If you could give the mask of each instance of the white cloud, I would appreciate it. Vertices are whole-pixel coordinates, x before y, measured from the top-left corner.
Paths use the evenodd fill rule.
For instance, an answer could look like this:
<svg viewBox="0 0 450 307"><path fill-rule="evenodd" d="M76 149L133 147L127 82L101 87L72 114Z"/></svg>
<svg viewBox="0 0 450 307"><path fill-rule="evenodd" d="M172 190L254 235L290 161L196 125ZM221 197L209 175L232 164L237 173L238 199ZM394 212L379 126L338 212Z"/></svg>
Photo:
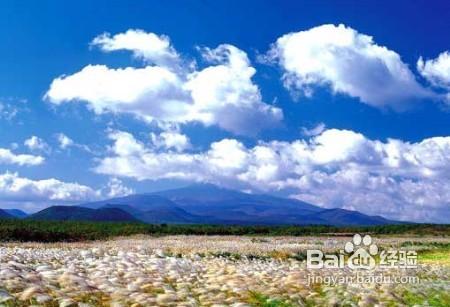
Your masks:
<svg viewBox="0 0 450 307"><path fill-rule="evenodd" d="M361 134L346 130L329 129L307 140L299 140L291 142L261 142L255 146L249 148L237 140L227 139L212 143L209 149L203 152L192 153L158 152L138 141L129 133L117 131L111 133L110 137L114 142L109 156L100 161L96 169L97 173L134 178L140 180L156 180L166 178L174 178L213 183L233 188L269 191L284 190L301 199L327 207L340 207L357 210L371 214L381 214L392 218L428 221L448 222L448 214L450 210L450 194L447 188L450 184L450 137L438 137L426 139L417 143L411 143L390 139L385 142L369 139Z"/></svg>
<svg viewBox="0 0 450 307"><path fill-rule="evenodd" d="M3 148L0 148L0 164L16 164L21 166L28 165L38 165L43 163L45 159L41 156L32 155L24 154L14 154L11 150Z"/></svg>
<svg viewBox="0 0 450 307"><path fill-rule="evenodd" d="M41 209L49 205L55 205L65 203L74 203L96 199L100 196L99 192L87 186L76 183L71 183L63 182L53 178L41 180L34 180L19 176L17 173L11 173L7 172L0 175L0 200L9 207L19 206L26 209L31 210Z"/></svg>
<svg viewBox="0 0 450 307"><path fill-rule="evenodd" d="M42 139L36 136L31 136L30 138L24 141L24 145L30 149L32 151L50 152L51 150L50 146Z"/></svg>
<svg viewBox="0 0 450 307"><path fill-rule="evenodd" d="M114 69L101 65L89 65L73 75L58 77L53 81L46 95L49 101L56 104L74 101L83 101L98 114L106 112L121 113L131 113L143 120L174 124L193 122L199 122L207 126L217 125L223 129L238 134L253 134L265 127L276 125L283 117L281 110L263 102L258 86L251 80L256 71L251 65L246 53L233 46L224 44L214 49L204 48L202 54L212 65L200 70L181 69L175 70L166 65L152 65L141 68L128 67L123 69ZM128 49L153 58L152 62L159 63L154 58L160 57L142 47L149 36L156 39L154 33L126 32L124 37L132 37L136 34L138 38L129 39L107 36L94 40L95 44L99 44L108 50ZM167 47L157 47L162 53L175 54L167 40Z"/></svg>
<svg viewBox="0 0 450 307"><path fill-rule="evenodd" d="M190 93L194 102L192 119L197 119L207 124L216 124L226 130L239 134L251 134L260 130L265 126L273 126L283 118L282 110L262 102L262 98L258 87L251 79L257 71L251 65L245 52L231 45L224 44L214 49L204 49L203 56L208 60L218 64L190 74L187 82L184 86Z"/></svg>
<svg viewBox="0 0 450 307"><path fill-rule="evenodd" d="M58 205L75 205L81 203L100 199L118 197L133 194L134 190L124 185L120 179L115 178L111 178L103 188L97 190L85 185L74 182L66 182L53 178L35 180L20 176L18 173L5 172L0 175L0 200L3 208L19 208L33 212L49 206Z"/></svg>
<svg viewBox="0 0 450 307"><path fill-rule="evenodd" d="M55 136L57 140L59 148L63 150L65 150L71 148L76 148L90 153L94 153L88 145L81 144L77 143L69 137L63 133L56 133Z"/></svg>
<svg viewBox="0 0 450 307"><path fill-rule="evenodd" d="M385 47L376 44L371 36L359 33L355 30L342 24L338 26L327 24L303 31L286 34L278 39L269 52L268 58L273 61L277 61L284 70L283 80L286 87L294 91L299 91L307 96L312 95L316 86L328 86L336 93L342 93L357 98L362 102L375 107L386 107L401 108L415 100L433 96L434 94L421 86L416 80L413 74L397 53Z"/></svg>
<svg viewBox="0 0 450 307"><path fill-rule="evenodd" d="M450 90L450 51L445 51L440 54L436 59L432 59L424 61L422 57L420 57L417 63L417 68L421 75L429 81L433 85L439 87L445 88Z"/></svg>
<svg viewBox="0 0 450 307"><path fill-rule="evenodd" d="M165 68L153 66L142 68L111 69L103 65L88 65L79 72L69 76L57 78L53 81L47 94L51 102L57 104L69 101L87 101L89 106L98 114L108 111L119 113L132 113L144 119L151 120L156 117L165 120L181 120L188 105L184 100L184 94L180 88L181 82L177 75Z"/></svg>
<svg viewBox="0 0 450 307"><path fill-rule="evenodd" d="M56 136L57 140L58 140L59 146L61 149L65 149L74 145L74 141L66 135L62 133L58 133Z"/></svg>
<svg viewBox="0 0 450 307"><path fill-rule="evenodd" d="M102 160L100 165L96 169L97 172L107 174L111 172L113 176L123 176L136 178L140 180L147 179L153 174L155 179L175 177L181 176L181 174L192 162L192 157L187 154L171 152L165 153L157 153L152 146L147 148L144 144L138 141L129 133L121 131L114 131L109 134L109 138L114 141L110 149L112 157L107 157ZM185 164L180 166L180 174L177 169L179 164ZM110 170L111 166L117 168L115 171Z"/></svg>
<svg viewBox="0 0 450 307"><path fill-rule="evenodd" d="M103 194L109 198L121 197L124 196L129 195L134 193L134 190L124 185L123 183L120 179L116 178L111 178L108 182L106 190Z"/></svg>
<svg viewBox="0 0 450 307"><path fill-rule="evenodd" d="M158 35L140 30L131 30L131 29L126 32L117 34L112 37L109 33L105 33L95 38L92 42L92 46L99 46L102 51L107 52L122 50L127 50L132 51L135 57L143 59L148 62L158 65L165 66L172 66L177 65L180 60L179 56L175 50L171 45L169 37L162 35Z"/></svg>
<svg viewBox="0 0 450 307"><path fill-rule="evenodd" d="M186 135L182 134L177 131L173 131L169 130L170 131L164 131L159 134L151 133L150 135L153 145L157 147L155 148L173 149L177 151L181 152L191 147L190 140Z"/></svg>
<svg viewBox="0 0 450 307"><path fill-rule="evenodd" d="M303 127L301 129L302 134L306 136L313 136L321 134L326 128L326 126L322 121L315 126L311 128Z"/></svg>

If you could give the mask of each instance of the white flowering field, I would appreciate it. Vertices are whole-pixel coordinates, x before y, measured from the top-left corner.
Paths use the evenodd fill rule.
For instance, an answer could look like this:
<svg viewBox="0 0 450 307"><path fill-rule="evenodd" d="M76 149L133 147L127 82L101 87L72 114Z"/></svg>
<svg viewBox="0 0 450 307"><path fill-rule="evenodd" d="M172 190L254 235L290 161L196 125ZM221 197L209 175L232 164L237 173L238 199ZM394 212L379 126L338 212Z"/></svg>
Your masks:
<svg viewBox="0 0 450 307"><path fill-rule="evenodd" d="M312 274L324 276L347 276L352 273L345 269L308 270L304 259L306 249L317 248L329 252L337 251L348 241L349 237L287 237L177 236L154 237L140 236L103 241L80 243L0 243L0 306L11 306L241 306L450 306L450 292L449 239L430 237L413 238L403 237L384 237L375 239L378 246L391 246L417 250L419 254L418 265L416 269L383 269L382 274L386 276L417 276L421 283L345 283L332 285L308 282L308 276Z"/></svg>

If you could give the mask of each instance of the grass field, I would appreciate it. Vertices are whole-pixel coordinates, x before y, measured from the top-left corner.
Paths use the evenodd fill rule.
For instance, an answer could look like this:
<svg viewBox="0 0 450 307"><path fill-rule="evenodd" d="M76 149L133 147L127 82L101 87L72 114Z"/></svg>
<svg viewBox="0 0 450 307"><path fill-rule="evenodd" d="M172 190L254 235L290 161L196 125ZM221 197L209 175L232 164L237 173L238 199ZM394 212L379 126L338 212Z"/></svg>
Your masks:
<svg viewBox="0 0 450 307"><path fill-rule="evenodd" d="M0 220L0 279L0 305L13 306L204 306L389 306L405 305L448 306L450 285L450 227L445 225L424 225L410 224L370 227L289 226L278 227L256 226L170 225L74 222L53 222L18 220ZM310 271L305 266L306 249L319 249L328 253L337 253L351 237L352 233L370 233L380 248L392 248L417 251L419 266L412 270L393 269L374 272L393 277L420 277L420 283L391 283L341 284L331 285L324 282L310 282L307 276L336 277L348 276L352 274L346 269Z"/></svg>
<svg viewBox="0 0 450 307"><path fill-rule="evenodd" d="M236 235L166 235L162 236L138 235L95 241L43 243L31 242L0 242L0 304L7 306L190 306L280 306L448 306L450 289L450 247L450 237L442 234L432 236L406 234L390 235L373 235L375 243L381 248L394 248L418 251L419 256L418 267L413 269L376 269L371 273L400 278L419 277L420 283L395 283L331 284L308 281L308 276L348 276L355 273L345 269L329 269L313 270L306 268L304 257L307 249L319 249L329 253L338 252L351 237L342 235L327 234L302 236Z"/></svg>

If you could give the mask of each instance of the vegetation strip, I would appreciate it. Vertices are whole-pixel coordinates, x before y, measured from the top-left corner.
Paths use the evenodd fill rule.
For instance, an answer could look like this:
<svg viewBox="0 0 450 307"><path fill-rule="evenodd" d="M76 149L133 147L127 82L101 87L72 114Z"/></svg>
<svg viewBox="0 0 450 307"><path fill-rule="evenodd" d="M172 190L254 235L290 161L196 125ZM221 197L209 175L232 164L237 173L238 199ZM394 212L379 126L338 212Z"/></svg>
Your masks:
<svg viewBox="0 0 450 307"><path fill-rule="evenodd" d="M387 225L379 226L355 227L313 226L246 226L224 225L204 225L160 224L93 222L56 221L8 220L0 220L0 241L45 242L71 242L87 240L99 240L119 236L127 236L140 234L155 235L238 235L281 236L328 235L336 236L357 233L368 233L380 235L400 234L421 236L422 235L431 235L450 236L450 225L416 224Z"/></svg>

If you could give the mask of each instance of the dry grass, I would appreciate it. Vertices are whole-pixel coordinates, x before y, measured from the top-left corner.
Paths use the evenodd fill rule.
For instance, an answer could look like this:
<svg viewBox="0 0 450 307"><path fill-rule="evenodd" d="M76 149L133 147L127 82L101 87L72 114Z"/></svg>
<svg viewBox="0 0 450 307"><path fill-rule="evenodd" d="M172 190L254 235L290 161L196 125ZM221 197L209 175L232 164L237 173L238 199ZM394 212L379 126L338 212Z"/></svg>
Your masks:
<svg viewBox="0 0 450 307"><path fill-rule="evenodd" d="M394 247L406 249L420 249L419 268L409 270L395 269L375 269L374 273L397 277L406 276L420 276L421 284L385 284L379 283L327 285L323 283L308 284L308 274L339 277L355 274L347 269L308 271L302 257L307 249L319 249L329 252L335 252L343 247L349 237L303 237L177 236L159 237L139 236L104 241L77 243L7 243L0 245L0 303L9 306L28 306L34 304L45 306L131 306L215 306L327 306L334 305L359 306L408 305L412 302L418 302L423 305L438 306L445 303L448 298L450 274L448 246L450 239L444 238L424 237L417 241L410 237L383 237L374 241L381 247Z"/></svg>

